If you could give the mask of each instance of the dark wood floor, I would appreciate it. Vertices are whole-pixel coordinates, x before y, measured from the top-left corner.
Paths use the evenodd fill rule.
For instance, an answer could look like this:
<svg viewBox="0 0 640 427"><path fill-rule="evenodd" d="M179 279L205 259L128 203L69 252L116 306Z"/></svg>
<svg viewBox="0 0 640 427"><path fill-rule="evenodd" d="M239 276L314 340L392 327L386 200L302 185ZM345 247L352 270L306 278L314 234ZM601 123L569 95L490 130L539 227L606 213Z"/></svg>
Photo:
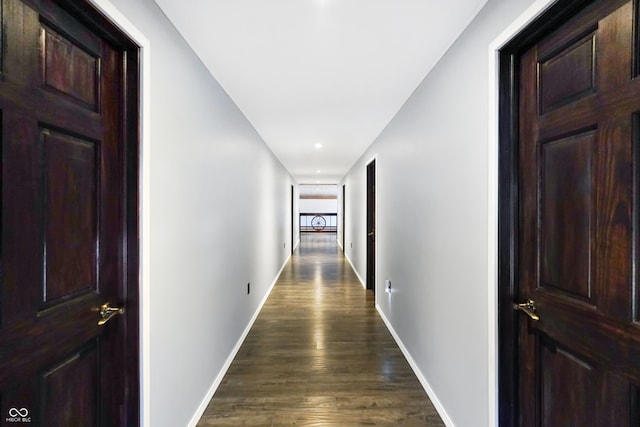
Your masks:
<svg viewBox="0 0 640 427"><path fill-rule="evenodd" d="M197 426L349 426L368 425L391 426L444 426L416 377L376 311L372 291L365 291L336 245L336 233L303 233L299 247L283 272L244 343Z"/></svg>

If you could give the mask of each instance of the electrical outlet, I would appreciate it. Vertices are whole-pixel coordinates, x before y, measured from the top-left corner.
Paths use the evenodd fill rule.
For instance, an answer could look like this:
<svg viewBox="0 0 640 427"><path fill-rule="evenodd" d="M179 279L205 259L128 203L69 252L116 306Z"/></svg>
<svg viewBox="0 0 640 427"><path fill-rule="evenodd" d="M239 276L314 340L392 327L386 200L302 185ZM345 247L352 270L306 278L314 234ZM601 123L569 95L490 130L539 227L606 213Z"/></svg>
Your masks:
<svg viewBox="0 0 640 427"><path fill-rule="evenodd" d="M353 245L351 241L350 244L350 248L353 248Z"/></svg>
<svg viewBox="0 0 640 427"><path fill-rule="evenodd" d="M250 293L250 283L251 282L247 283L247 295L251 294Z"/></svg>
<svg viewBox="0 0 640 427"><path fill-rule="evenodd" d="M385 280L385 288L386 292L390 293L391 291L391 281L389 280Z"/></svg>

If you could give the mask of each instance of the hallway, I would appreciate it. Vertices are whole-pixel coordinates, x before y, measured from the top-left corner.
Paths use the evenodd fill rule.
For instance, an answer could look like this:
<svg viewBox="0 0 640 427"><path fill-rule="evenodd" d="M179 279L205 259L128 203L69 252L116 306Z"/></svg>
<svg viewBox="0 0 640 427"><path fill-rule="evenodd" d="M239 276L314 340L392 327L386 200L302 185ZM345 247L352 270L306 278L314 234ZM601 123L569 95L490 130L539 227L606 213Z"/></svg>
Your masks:
<svg viewBox="0 0 640 427"><path fill-rule="evenodd" d="M368 425L393 426L440 426L444 425L403 355L375 310L373 293L364 290L350 266L337 246L335 233L303 233L300 245L283 271L244 343L197 426L290 426L294 425L317 426L345 426Z"/></svg>

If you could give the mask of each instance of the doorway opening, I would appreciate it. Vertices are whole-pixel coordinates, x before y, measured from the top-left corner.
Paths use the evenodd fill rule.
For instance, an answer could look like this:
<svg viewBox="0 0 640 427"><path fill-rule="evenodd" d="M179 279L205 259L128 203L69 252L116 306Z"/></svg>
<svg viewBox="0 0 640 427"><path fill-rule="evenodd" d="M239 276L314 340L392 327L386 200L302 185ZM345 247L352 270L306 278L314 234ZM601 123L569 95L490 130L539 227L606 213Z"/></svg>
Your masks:
<svg viewBox="0 0 640 427"><path fill-rule="evenodd" d="M338 196L338 189L336 184L301 184L298 186L299 194L299 225L301 233L316 233L320 232L336 234L337 240Z"/></svg>
<svg viewBox="0 0 640 427"><path fill-rule="evenodd" d="M343 252L347 251L346 250L346 244L345 240L346 236L346 201L346 186L347 185L343 184L342 189L342 212L341 233L341 237Z"/></svg>
<svg viewBox="0 0 640 427"><path fill-rule="evenodd" d="M291 185L291 209L290 207L291 215L291 243L290 241L291 247L291 254L295 253L294 252L295 246L295 217L296 219L295 210L295 194L294 185Z"/></svg>
<svg viewBox="0 0 640 427"><path fill-rule="evenodd" d="M367 165L367 174L366 229L367 234L366 257L366 289L371 290L375 293L376 267L376 162L375 159Z"/></svg>

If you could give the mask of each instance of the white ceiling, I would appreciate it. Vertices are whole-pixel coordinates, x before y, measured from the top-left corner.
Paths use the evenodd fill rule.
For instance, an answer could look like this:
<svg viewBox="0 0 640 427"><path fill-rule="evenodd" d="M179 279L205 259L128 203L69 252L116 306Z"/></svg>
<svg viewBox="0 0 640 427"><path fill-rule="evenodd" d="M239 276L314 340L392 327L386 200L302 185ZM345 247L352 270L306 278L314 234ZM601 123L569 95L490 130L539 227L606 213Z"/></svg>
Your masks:
<svg viewBox="0 0 640 427"><path fill-rule="evenodd" d="M298 189L300 198L325 197L332 197L337 198L338 190L337 185L331 184L330 185L324 184L314 184L312 185L302 184L298 185Z"/></svg>
<svg viewBox="0 0 640 427"><path fill-rule="evenodd" d="M487 0L159 0L155 0L280 160L300 183L337 183L389 122L426 75Z"/></svg>

